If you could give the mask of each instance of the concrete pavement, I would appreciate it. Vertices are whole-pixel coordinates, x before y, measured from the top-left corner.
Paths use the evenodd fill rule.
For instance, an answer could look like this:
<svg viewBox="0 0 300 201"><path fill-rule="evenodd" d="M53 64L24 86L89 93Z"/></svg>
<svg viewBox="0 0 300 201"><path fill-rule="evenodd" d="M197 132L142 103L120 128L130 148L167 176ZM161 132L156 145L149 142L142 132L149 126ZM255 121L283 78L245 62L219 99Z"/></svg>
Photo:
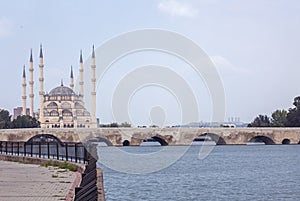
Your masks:
<svg viewBox="0 0 300 201"><path fill-rule="evenodd" d="M2 161L0 159L0 201L49 201L66 200L67 197L71 190L74 186L73 184L75 180L78 180L76 173L54 167L42 167L38 165L27 164L23 164L14 162Z"/></svg>

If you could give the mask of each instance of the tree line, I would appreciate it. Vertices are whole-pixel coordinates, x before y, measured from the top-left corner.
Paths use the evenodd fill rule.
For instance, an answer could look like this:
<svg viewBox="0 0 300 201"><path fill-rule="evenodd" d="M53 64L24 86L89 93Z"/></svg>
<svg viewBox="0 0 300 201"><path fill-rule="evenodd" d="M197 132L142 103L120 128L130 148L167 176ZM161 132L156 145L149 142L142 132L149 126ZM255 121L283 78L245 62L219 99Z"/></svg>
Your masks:
<svg viewBox="0 0 300 201"><path fill-rule="evenodd" d="M112 122L114 123L106 124L101 124L100 127L114 128L119 127L131 127L131 124L127 122L122 122L124 123L119 124L116 122Z"/></svg>
<svg viewBox="0 0 300 201"><path fill-rule="evenodd" d="M40 122L37 121L37 119L27 115L19 116L15 119L12 120L12 116L10 115L9 111L2 109L0 109L0 129L4 129L23 128L35 128L40 127Z"/></svg>
<svg viewBox="0 0 300 201"><path fill-rule="evenodd" d="M248 127L300 127L300 96L298 96L294 98L293 107L291 108L287 111L283 109L281 110L279 109L273 112L269 118L269 116L260 114L249 124L248 123Z"/></svg>

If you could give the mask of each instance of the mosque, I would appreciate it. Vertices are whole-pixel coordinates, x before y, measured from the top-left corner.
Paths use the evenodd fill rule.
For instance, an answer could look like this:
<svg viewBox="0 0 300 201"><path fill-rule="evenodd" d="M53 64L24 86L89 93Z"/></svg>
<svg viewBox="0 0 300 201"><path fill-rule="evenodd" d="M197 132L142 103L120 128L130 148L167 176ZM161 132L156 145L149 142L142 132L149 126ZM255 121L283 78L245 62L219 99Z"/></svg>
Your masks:
<svg viewBox="0 0 300 201"><path fill-rule="evenodd" d="M62 81L61 85L52 89L49 93L45 93L44 88L44 77L43 73L44 67L42 46L40 46L39 65L39 83L40 87L39 96L40 107L38 112L34 112L34 95L33 91L34 83L33 74L34 70L33 65L32 49L30 53L29 66L29 72L30 76L29 83L29 98L30 100L29 115L38 119L42 128L96 128L98 124L96 117L96 80L95 75L96 68L94 46L92 51L91 70L92 73L91 78L92 89L91 96L91 113L85 108L84 97L84 83L83 76L84 70L83 65L82 50L80 53L79 82L79 91L77 94L74 90L74 79L73 70L71 66L70 81L70 86L64 86ZM26 103L27 99L26 92L26 80L25 65L23 69L22 92L22 115L26 115Z"/></svg>

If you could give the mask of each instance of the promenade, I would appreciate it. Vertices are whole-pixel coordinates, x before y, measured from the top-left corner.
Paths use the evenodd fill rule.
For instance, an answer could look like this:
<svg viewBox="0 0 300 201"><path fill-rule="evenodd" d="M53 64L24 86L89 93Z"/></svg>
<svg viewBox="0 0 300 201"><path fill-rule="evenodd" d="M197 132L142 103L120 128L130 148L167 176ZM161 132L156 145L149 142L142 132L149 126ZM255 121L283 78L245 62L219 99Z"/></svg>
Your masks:
<svg viewBox="0 0 300 201"><path fill-rule="evenodd" d="M70 197L70 191L72 188L74 181L78 179L75 172L71 172L67 170L59 169L56 167L42 167L38 165L28 164L23 164L14 162L2 161L0 159L0 201L49 201L66 200L67 197Z"/></svg>

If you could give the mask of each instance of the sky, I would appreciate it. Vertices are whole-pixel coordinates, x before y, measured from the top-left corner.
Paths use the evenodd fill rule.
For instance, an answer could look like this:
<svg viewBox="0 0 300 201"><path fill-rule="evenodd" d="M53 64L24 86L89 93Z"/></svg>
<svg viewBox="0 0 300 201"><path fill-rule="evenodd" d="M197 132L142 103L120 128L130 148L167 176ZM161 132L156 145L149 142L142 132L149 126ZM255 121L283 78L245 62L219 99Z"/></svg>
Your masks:
<svg viewBox="0 0 300 201"><path fill-rule="evenodd" d="M299 95L300 58L299 54L300 38L300 2L296 0L227 0L166 0L86 1L67 0L63 1L47 1L29 0L25 1L9 0L1 0L0 5L0 89L2 93L0 101L0 108L6 109L12 112L13 108L22 105L22 90L21 86L23 65L26 64L28 78L29 55L31 47L33 51L35 84L35 109L39 104L38 93L39 88L38 79L38 57L39 47L42 42L44 53L44 63L45 91L48 92L53 88L60 85L61 79L68 85L71 64L73 66L76 78L78 77L79 53L82 48L85 61L90 56L92 45L97 49L102 44L118 35L135 30L148 29L160 29L175 32L193 41L202 48L214 63L221 79L223 85L225 97L225 120L230 117L239 117L241 121L250 122L259 114L265 114L270 115L275 109L288 109L292 106L293 98ZM115 121L112 111L112 96L122 78L139 66L152 63L159 65L172 66L172 70L180 74L192 89L199 103L199 117L193 121L207 121L211 120L212 106L210 93L205 84L185 63L178 59L163 53L145 51L131 55L121 60L112 66L110 70L97 86L97 115L104 124ZM162 87L141 87L132 95L128 107L132 121L136 124L157 124L172 125L180 123L180 103L174 94L170 93ZM164 118L151 119L151 113Z"/></svg>

